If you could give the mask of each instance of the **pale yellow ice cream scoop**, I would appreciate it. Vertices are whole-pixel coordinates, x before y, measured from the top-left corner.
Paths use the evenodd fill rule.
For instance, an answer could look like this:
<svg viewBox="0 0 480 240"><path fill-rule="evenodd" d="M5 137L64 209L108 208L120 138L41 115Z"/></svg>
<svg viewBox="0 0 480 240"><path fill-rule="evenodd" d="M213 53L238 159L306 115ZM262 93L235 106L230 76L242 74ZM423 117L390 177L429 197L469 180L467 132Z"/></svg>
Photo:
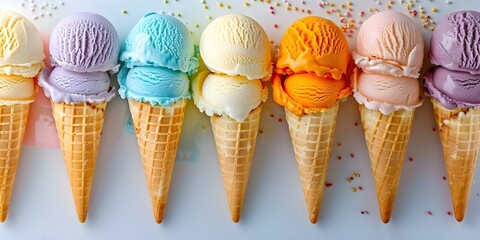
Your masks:
<svg viewBox="0 0 480 240"><path fill-rule="evenodd" d="M200 52L206 66L214 73L221 73L233 76L244 76L250 79L259 79L270 78L272 72L270 44L269 39L262 27L256 21L249 17L238 14L231 14L217 18L209 24L202 34L200 41Z"/></svg>
<svg viewBox="0 0 480 240"><path fill-rule="evenodd" d="M14 12L2 11L0 14L0 74L7 75L19 75L27 78L36 76L43 66L44 54L41 35L37 28L28 20L24 17Z"/></svg>

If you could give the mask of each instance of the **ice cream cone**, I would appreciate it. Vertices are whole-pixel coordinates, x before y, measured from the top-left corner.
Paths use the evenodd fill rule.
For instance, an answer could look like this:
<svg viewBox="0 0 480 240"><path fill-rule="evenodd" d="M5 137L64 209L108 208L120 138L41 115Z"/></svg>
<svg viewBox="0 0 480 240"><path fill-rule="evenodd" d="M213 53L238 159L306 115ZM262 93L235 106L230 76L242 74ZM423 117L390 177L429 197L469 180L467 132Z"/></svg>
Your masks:
<svg viewBox="0 0 480 240"><path fill-rule="evenodd" d="M1 183L0 188L0 222L5 222L7 215L12 192L21 149L29 110L29 104L16 104L18 105L4 106L0 106L0 115L1 119L0 124L0 171L0 179Z"/></svg>
<svg viewBox="0 0 480 240"><path fill-rule="evenodd" d="M86 220L92 183L102 129L105 114L105 110L107 102L94 103L84 102L76 104L56 103L52 102L52 109L63 155L65 161L79 221L83 223Z"/></svg>
<svg viewBox="0 0 480 240"><path fill-rule="evenodd" d="M314 114L310 114L299 117L287 109L285 109L288 125L297 163L297 167L301 178L302 186L311 223L316 223L321 205L323 195L323 191L330 157L331 149L339 103L337 103L323 112Z"/></svg>
<svg viewBox="0 0 480 240"><path fill-rule="evenodd" d="M414 110L410 111L404 110L397 110L388 115L384 115L379 111L367 109L364 105L360 105L359 108L367 145L370 157L372 170L376 187L377 197L382 221L387 224L391 217L404 159L408 143L411 128L414 114Z"/></svg>
<svg viewBox="0 0 480 240"><path fill-rule="evenodd" d="M261 105L251 112L243 122L239 122L227 116L221 116L215 115L210 118L216 144L218 157L221 169L230 210L231 216L233 222L238 222L240 218L245 192L247 187L251 164L254 153L261 112Z"/></svg>
<svg viewBox="0 0 480 240"><path fill-rule="evenodd" d="M437 123L443 150L444 156L449 182L454 212L456 220L460 222L463 220L467 206L478 154L478 150L480 143L480 108L464 108L448 109L442 106L440 102L432 98L435 118Z"/></svg>
<svg viewBox="0 0 480 240"><path fill-rule="evenodd" d="M171 178L182 127L185 109L187 100L183 99L165 107L160 105L155 106L147 102L141 102L130 99L129 104L143 165L155 218L157 223L162 223L164 212L166 206Z"/></svg>

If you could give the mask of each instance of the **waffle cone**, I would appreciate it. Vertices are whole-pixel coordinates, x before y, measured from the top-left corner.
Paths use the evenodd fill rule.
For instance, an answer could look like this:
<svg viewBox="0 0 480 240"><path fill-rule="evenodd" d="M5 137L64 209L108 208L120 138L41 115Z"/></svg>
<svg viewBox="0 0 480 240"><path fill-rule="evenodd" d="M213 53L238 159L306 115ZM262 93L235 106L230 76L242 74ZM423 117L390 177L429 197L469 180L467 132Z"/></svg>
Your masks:
<svg viewBox="0 0 480 240"><path fill-rule="evenodd" d="M339 103L337 103L322 113L310 114L299 117L285 108L286 117L289 127L290 134L300 176L309 216L311 223L317 222L323 196L323 193L330 155Z"/></svg>
<svg viewBox="0 0 480 240"><path fill-rule="evenodd" d="M76 104L56 103L52 103L52 109L61 146L73 195L79 221L83 223L86 219L88 210L91 189L96 161L99 147L99 143L103 126L104 115L107 102L93 103L85 102Z"/></svg>
<svg viewBox="0 0 480 240"><path fill-rule="evenodd" d="M360 105L359 108L367 145L369 152L376 190L379 207L382 221L387 224L390 221L400 177L406 151L414 115L414 111L400 110L395 111L388 115L384 115L379 111L367 109L364 105Z"/></svg>
<svg viewBox="0 0 480 240"><path fill-rule="evenodd" d="M1 119L0 126L0 184L0 222L5 222L8 212L9 205L12 192L20 154L29 110L29 104L17 104L19 105L4 106L0 106L0 115Z"/></svg>
<svg viewBox="0 0 480 240"><path fill-rule="evenodd" d="M452 110L445 108L437 100L432 99L434 109L434 113L438 128L443 150L447 173L449 181L452 202L456 220L460 222L463 220L467 206L478 154L478 150L480 143L480 108L457 108Z"/></svg>
<svg viewBox="0 0 480 240"><path fill-rule="evenodd" d="M155 106L148 103L136 101L130 99L129 104L143 165L149 191L155 219L158 224L162 222L167 201L169 188L179 141L182 127L187 99L183 99L168 106L164 107L159 105Z"/></svg>
<svg viewBox="0 0 480 240"><path fill-rule="evenodd" d="M239 122L227 116L221 116L215 115L211 117L211 123L217 148L217 152L221 170L232 220L234 222L238 222L240 218L244 197L248 182L252 160L255 148L261 112L261 105L251 112L249 116L243 122Z"/></svg>

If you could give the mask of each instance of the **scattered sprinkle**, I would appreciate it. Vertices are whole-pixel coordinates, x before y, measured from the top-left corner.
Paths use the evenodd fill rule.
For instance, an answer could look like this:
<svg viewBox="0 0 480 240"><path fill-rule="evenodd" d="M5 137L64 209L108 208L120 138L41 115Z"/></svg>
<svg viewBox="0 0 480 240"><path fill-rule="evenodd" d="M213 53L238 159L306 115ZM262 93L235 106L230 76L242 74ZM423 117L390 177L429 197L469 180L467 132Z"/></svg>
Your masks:
<svg viewBox="0 0 480 240"><path fill-rule="evenodd" d="M426 214L431 216L432 215L434 214L430 211L427 211Z"/></svg>
<svg viewBox="0 0 480 240"><path fill-rule="evenodd" d="M358 188L358 190L362 191L363 189L363 187L361 186L356 187Z"/></svg>
<svg viewBox="0 0 480 240"><path fill-rule="evenodd" d="M443 180L445 181L446 180L446 176L443 176L442 179Z"/></svg>
<svg viewBox="0 0 480 240"><path fill-rule="evenodd" d="M357 190L354 186L351 190L352 192L356 192Z"/></svg>
<svg viewBox="0 0 480 240"><path fill-rule="evenodd" d="M451 211L447 211L447 215L451 216L452 214L452 212Z"/></svg>
<svg viewBox="0 0 480 240"><path fill-rule="evenodd" d="M413 160L413 157L409 157L409 161L412 162L413 162L414 158Z"/></svg>
<svg viewBox="0 0 480 240"><path fill-rule="evenodd" d="M123 9L125 10L122 10L122 12L123 14L127 14L127 10Z"/></svg>

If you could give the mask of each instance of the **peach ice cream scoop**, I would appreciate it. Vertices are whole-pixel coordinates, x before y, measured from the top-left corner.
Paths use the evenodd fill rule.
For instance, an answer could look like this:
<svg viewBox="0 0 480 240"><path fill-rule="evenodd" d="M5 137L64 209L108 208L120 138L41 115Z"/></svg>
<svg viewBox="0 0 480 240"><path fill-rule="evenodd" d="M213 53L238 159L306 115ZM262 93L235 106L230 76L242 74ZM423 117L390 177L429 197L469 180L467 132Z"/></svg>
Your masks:
<svg viewBox="0 0 480 240"><path fill-rule="evenodd" d="M347 41L341 30L336 24L329 20L324 18L314 16L310 16L299 20L292 24L282 38L280 45L280 57L276 66L279 69L289 70L294 73L309 72L313 72L322 77L329 76L337 80L341 78L346 72L349 60L349 50Z"/></svg>
<svg viewBox="0 0 480 240"><path fill-rule="evenodd" d="M360 29L357 39L357 45L353 55L356 64L365 72L378 73L390 75L399 77L404 76L417 78L422 67L424 52L424 41L422 35L414 21L404 14L396 11L382 11L372 16L366 20Z"/></svg>

